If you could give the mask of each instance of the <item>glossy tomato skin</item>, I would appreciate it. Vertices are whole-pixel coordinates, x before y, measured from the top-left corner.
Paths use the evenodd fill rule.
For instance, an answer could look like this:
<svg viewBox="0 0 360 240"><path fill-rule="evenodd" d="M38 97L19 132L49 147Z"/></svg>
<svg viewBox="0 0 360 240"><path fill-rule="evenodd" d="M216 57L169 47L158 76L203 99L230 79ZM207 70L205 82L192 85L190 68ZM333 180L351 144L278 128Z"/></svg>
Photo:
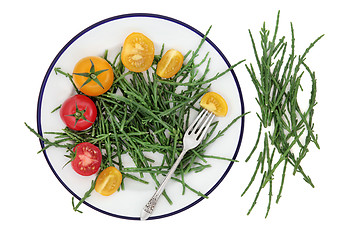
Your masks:
<svg viewBox="0 0 360 240"><path fill-rule="evenodd" d="M92 100L88 97L84 95L76 95L67 99L62 105L60 109L60 116L62 120L69 128L74 130L79 131L85 130L92 126L92 125L96 119L97 115L97 110L96 106Z"/></svg>
<svg viewBox="0 0 360 240"><path fill-rule="evenodd" d="M103 170L99 175L96 181L95 186L95 191L96 191L102 195L107 196L111 195L116 192L119 188L121 184L122 180L122 175L120 171L116 168L112 166L110 166Z"/></svg>
<svg viewBox="0 0 360 240"><path fill-rule="evenodd" d="M215 114L216 116L225 117L228 111L228 107L226 102L224 98L219 94L215 92L209 92L202 96L200 103L200 106Z"/></svg>
<svg viewBox="0 0 360 240"><path fill-rule="evenodd" d="M143 33L134 32L127 36L124 42L123 48L121 54L121 58L122 62L127 69L134 72L141 72L145 71L150 68L153 62L155 50L153 42L147 37Z"/></svg>
<svg viewBox="0 0 360 240"><path fill-rule="evenodd" d="M109 90L113 83L114 77L113 69L109 63L104 59L100 57L94 56L90 56L81 59L77 62L74 68L73 73L73 80L76 87L83 93L89 96L98 96L104 93ZM92 70L92 66L94 67Z"/></svg>
<svg viewBox="0 0 360 240"><path fill-rule="evenodd" d="M161 77L164 78L170 78L174 76L181 68L183 63L183 55L178 51L174 49L169 49L163 56L159 62L157 66L156 74Z"/></svg>
<svg viewBox="0 0 360 240"><path fill-rule="evenodd" d="M75 172L83 176L89 176L94 174L99 170L101 163L102 157L101 152L99 148L92 144L87 142L83 142L75 146L73 150L75 154L75 158L71 161L71 165Z"/></svg>

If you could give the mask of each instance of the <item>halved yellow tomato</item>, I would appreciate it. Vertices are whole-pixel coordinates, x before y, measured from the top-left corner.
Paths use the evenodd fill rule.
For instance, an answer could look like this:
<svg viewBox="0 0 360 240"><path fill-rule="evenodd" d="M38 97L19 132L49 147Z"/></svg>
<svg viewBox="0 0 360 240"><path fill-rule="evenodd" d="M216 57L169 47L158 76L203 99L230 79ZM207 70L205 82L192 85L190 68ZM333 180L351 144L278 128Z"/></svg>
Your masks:
<svg viewBox="0 0 360 240"><path fill-rule="evenodd" d="M102 171L99 175L96 181L95 186L95 190L99 193L104 196L108 196L116 192L119 188L122 181L122 175L120 171L116 168L112 166L110 166Z"/></svg>
<svg viewBox="0 0 360 240"><path fill-rule="evenodd" d="M209 111L213 113L217 116L221 116L222 117L226 116L228 109L228 108L227 104L225 100L222 96L215 92L208 92L202 97L200 102L200 106Z"/></svg>
<svg viewBox="0 0 360 240"><path fill-rule="evenodd" d="M150 68L153 62L155 50L153 42L147 37L143 33L134 32L129 35L125 40L121 54L121 60L125 67L131 71L136 72L140 72L145 71Z"/></svg>
<svg viewBox="0 0 360 240"><path fill-rule="evenodd" d="M183 55L178 51L174 49L169 49L163 56L159 62L157 66L156 74L161 77L164 78L170 78L174 76L181 68L183 63Z"/></svg>
<svg viewBox="0 0 360 240"><path fill-rule="evenodd" d="M79 90L85 94L89 96L97 96L102 94L106 92L112 86L114 78L114 74L111 65L104 59L100 57L94 56L86 57L78 61L74 68L73 73L73 79L74 83Z"/></svg>

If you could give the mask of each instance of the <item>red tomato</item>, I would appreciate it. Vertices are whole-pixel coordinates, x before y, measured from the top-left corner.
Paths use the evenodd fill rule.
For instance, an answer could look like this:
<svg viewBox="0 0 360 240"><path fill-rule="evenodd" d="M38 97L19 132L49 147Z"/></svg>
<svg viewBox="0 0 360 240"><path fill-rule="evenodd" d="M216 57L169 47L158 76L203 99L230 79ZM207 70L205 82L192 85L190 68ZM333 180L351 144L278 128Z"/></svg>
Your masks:
<svg viewBox="0 0 360 240"><path fill-rule="evenodd" d="M69 98L62 104L60 111L60 116L62 120L69 128L77 131L81 131L87 129L92 126L92 125L96 119L97 115L97 110L95 105L93 101L89 97L82 95L76 95Z"/></svg>
<svg viewBox="0 0 360 240"><path fill-rule="evenodd" d="M101 164L102 156L101 152L98 147L90 143L86 142L79 144L75 146L73 150L75 154L74 158L71 162L72 168L79 174L83 176L89 176L95 174L99 169Z"/></svg>

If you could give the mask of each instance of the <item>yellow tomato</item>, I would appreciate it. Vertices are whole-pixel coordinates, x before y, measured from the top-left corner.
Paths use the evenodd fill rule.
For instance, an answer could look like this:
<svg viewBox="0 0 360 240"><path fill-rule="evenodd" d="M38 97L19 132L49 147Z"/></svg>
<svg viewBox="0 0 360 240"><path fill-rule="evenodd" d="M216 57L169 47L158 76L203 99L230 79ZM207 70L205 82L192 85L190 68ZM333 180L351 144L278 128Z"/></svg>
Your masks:
<svg viewBox="0 0 360 240"><path fill-rule="evenodd" d="M103 170L99 175L96 181L95 186L95 191L96 191L102 195L107 196L108 196L116 192L118 188L119 188L122 181L122 175L120 171L116 168L111 166Z"/></svg>
<svg viewBox="0 0 360 240"><path fill-rule="evenodd" d="M150 68L153 62L155 50L153 42L147 37L143 33L134 32L129 35L125 40L121 54L121 60L125 67L131 71L136 72L140 72L145 71Z"/></svg>
<svg viewBox="0 0 360 240"><path fill-rule="evenodd" d="M226 116L228 109L228 108L227 104L225 100L222 96L215 92L208 92L202 97L200 102L200 106L213 113L217 116L222 116L220 117Z"/></svg>
<svg viewBox="0 0 360 240"><path fill-rule="evenodd" d="M178 51L174 49L169 49L163 56L159 62L157 66L156 74L161 77L164 78L170 78L174 76L181 68L183 63L183 55Z"/></svg>
<svg viewBox="0 0 360 240"><path fill-rule="evenodd" d="M113 83L114 77L113 71L111 66L105 59L95 56L89 56L91 57L86 57L78 61L74 68L73 73L73 79L74 83L79 90L85 94L89 96L97 96L102 94L106 92L111 87Z"/></svg>

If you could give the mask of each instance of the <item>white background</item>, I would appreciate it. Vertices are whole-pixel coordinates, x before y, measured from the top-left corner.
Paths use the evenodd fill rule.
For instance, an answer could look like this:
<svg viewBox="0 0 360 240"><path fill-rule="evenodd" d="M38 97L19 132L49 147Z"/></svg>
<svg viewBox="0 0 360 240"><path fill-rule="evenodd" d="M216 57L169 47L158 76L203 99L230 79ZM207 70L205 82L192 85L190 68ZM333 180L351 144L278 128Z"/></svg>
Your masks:
<svg viewBox="0 0 360 240"><path fill-rule="evenodd" d="M2 4L0 17L1 115L1 131L0 218L2 222L0 229L1 239L95 239L100 237L115 239L155 239L159 237L175 239L217 238L226 239L360 239L359 226L360 202L358 145L359 141L359 69L359 28L360 18L356 1L193 1L105 1L35 1L8 1ZM312 188L303 181L299 175L293 176L288 172L282 199L279 204L273 204L269 217L265 219L267 196L265 191L250 216L245 215L253 200L255 188L241 199L240 195L253 171L255 160L244 164L244 159L253 145L257 132L255 91L243 64L235 70L243 91L246 109L253 112L246 120L244 137L238 158L240 162L235 164L226 178L209 198L186 211L168 218L145 222L124 220L106 216L83 205L83 214L74 213L71 207L71 196L53 175L42 154L36 154L40 147L38 140L24 127L24 121L36 127L36 107L39 90L44 76L52 60L63 46L74 36L85 28L103 19L120 14L139 12L156 13L172 17L189 24L202 32L206 31L209 25L213 25L210 38L222 51L231 63L246 58L250 63L254 60L248 33L249 28L259 40L257 33L265 20L272 30L278 10L281 10L280 33L289 37L290 21L294 23L297 52L302 53L311 41L324 32L325 36L308 55L308 63L316 73L318 81L318 103L314 115L315 131L319 136L320 150L312 147L302 165L311 177L316 187Z"/></svg>

